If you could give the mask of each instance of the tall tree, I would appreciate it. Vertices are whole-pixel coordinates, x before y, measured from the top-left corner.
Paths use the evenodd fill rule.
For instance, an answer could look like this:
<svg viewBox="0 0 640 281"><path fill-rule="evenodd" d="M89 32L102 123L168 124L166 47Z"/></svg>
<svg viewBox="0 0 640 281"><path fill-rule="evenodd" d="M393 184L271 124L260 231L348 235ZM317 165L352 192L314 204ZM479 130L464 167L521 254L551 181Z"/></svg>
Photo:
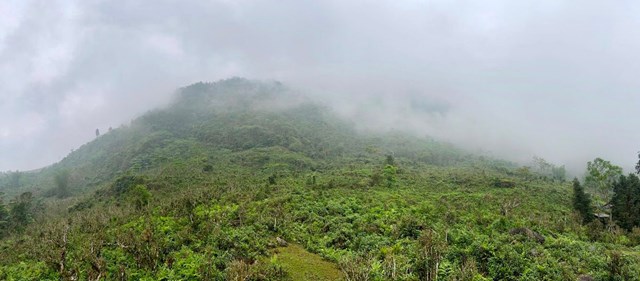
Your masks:
<svg viewBox="0 0 640 281"><path fill-rule="evenodd" d="M591 199L589 194L585 193L583 187L580 183L577 178L574 178L573 183L573 205L574 209L578 211L582 217L583 223L587 223L593 221L593 213L591 205Z"/></svg>
<svg viewBox="0 0 640 281"><path fill-rule="evenodd" d="M630 174L627 176L620 176L619 180L613 185L614 193L611 201L612 205L612 212L618 225L626 230L630 230L634 227L640 226L640 179L634 174Z"/></svg>
<svg viewBox="0 0 640 281"><path fill-rule="evenodd" d="M553 165L542 158L534 155L533 160L537 169L537 172L545 176L547 176L551 174Z"/></svg>
<svg viewBox="0 0 640 281"><path fill-rule="evenodd" d="M636 168L636 173L639 174L640 174L640 150L638 153L638 157L639 159L636 165L635 170Z"/></svg>
<svg viewBox="0 0 640 281"><path fill-rule="evenodd" d="M600 199L604 202L599 205L602 207L610 202L611 195L613 191L613 185L622 175L622 168L618 166L611 164L612 163L601 158L597 158L587 163L587 173L585 177L585 186L589 187L600 195ZM611 212L609 217L610 223L613 219L613 215Z"/></svg>

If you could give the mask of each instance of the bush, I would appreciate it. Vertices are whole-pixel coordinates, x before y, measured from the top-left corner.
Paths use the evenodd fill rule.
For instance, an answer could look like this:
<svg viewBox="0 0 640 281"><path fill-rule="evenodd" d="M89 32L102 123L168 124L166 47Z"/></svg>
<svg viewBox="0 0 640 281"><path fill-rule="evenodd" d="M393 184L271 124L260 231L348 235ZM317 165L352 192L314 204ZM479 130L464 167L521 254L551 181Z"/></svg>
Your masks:
<svg viewBox="0 0 640 281"><path fill-rule="evenodd" d="M436 280L439 266L443 253L446 248L446 241L437 233L434 230L429 229L423 230L418 240L418 246L416 260L416 273L421 280L428 280L426 281Z"/></svg>
<svg viewBox="0 0 640 281"><path fill-rule="evenodd" d="M493 180L493 185L494 187L505 188L512 188L516 186L516 184L513 180L507 179L497 178Z"/></svg>
<svg viewBox="0 0 640 281"><path fill-rule="evenodd" d="M129 190L128 195L129 199L137 210L141 210L142 209L146 206L148 205L151 194L147 189L145 185L139 184Z"/></svg>
<svg viewBox="0 0 640 281"><path fill-rule="evenodd" d="M14 281L48 281L61 280L59 276L54 272L47 268L44 262L29 263L25 262L21 262L16 264L8 266L0 266L0 280Z"/></svg>
<svg viewBox="0 0 640 281"><path fill-rule="evenodd" d="M116 180L113 185L112 184L111 190L115 196L119 196L124 194L134 187L145 183L145 179L144 178L139 176L127 175L128 176L123 176L117 179Z"/></svg>

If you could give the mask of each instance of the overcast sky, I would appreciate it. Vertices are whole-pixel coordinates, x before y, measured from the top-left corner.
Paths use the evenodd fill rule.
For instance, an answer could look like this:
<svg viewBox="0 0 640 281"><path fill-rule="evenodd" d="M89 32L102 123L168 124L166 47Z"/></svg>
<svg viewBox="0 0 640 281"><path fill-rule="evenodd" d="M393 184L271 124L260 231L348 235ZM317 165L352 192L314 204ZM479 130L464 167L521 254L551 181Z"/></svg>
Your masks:
<svg viewBox="0 0 640 281"><path fill-rule="evenodd" d="M345 116L361 121L362 126L371 129L401 129L450 141L470 149L522 162L536 155L578 171L589 160L601 155L630 171L640 147L640 77L640 2L590 0L418 1L307 1L295 0L259 1L231 0L209 1L98 1L12 0L0 2L0 170L25 170L38 168L60 160L73 149L93 139L96 127L105 132L109 126L117 127L149 109L164 104L176 88L200 81L213 81L234 76L281 81L329 103Z"/></svg>

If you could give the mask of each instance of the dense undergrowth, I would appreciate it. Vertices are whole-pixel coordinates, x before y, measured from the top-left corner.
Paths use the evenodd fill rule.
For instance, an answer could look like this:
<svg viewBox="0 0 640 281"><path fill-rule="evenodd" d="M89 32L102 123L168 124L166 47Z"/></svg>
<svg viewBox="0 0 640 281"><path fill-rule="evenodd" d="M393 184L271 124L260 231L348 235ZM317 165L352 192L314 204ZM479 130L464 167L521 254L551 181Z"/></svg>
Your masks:
<svg viewBox="0 0 640 281"><path fill-rule="evenodd" d="M145 114L128 126L118 128L79 148L62 161L39 171L21 173L22 183L3 190L10 196L29 190L35 197L29 201L29 221L4 233L0 246L0 280L293 280L292 269L275 256L278 236L336 264L345 280L541 280L573 280L591 277L597 280L640 280L640 236L591 224L585 227L572 209L570 184L524 170L511 163L473 155L437 141L411 137L398 132L372 136L361 134L323 108L304 101L278 83L257 83L237 78L210 84L198 84L182 89L176 102L170 107ZM68 190L62 193L53 181L62 171L68 174Z"/></svg>

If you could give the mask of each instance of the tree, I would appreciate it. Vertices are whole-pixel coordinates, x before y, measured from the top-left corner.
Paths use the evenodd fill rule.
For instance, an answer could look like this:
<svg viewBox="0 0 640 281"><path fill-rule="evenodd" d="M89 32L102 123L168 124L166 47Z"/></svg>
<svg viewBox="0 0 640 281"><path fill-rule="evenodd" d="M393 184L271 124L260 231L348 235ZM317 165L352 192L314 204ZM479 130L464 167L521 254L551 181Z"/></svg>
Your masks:
<svg viewBox="0 0 640 281"><path fill-rule="evenodd" d="M10 219L11 225L13 229L23 229L25 225L31 221L32 215L32 207L33 197L31 191L23 193L11 202L9 211L10 215Z"/></svg>
<svg viewBox="0 0 640 281"><path fill-rule="evenodd" d="M148 205L149 200L151 196L151 194L147 189L145 185L139 184L135 186L129 191L129 195L130 199L134 206L137 210L141 210L146 206Z"/></svg>
<svg viewBox="0 0 640 281"><path fill-rule="evenodd" d="M524 179L529 180L532 178L531 168L528 166L522 166L516 170L516 174L520 177Z"/></svg>
<svg viewBox="0 0 640 281"><path fill-rule="evenodd" d="M95 130L96 137L100 136L100 132L98 128Z"/></svg>
<svg viewBox="0 0 640 281"><path fill-rule="evenodd" d="M589 194L585 193L584 189L580 183L577 178L574 178L573 183L573 205L574 209L578 211L582 217L583 223L590 223L593 219L593 212L591 206L591 199Z"/></svg>
<svg viewBox="0 0 640 281"><path fill-rule="evenodd" d="M619 226L629 231L636 227L640 226L640 179L634 174L630 174L627 176L620 176L619 180L613 184L614 194L611 201L612 205L612 212L615 217L615 219Z"/></svg>
<svg viewBox="0 0 640 281"><path fill-rule="evenodd" d="M635 167L637 175L638 174L640 174L640 150L638 153L638 157L639 159Z"/></svg>
<svg viewBox="0 0 640 281"><path fill-rule="evenodd" d="M553 165L548 162L544 159L540 157L535 156L534 155L533 160L538 172L546 176L551 174L553 166Z"/></svg>
<svg viewBox="0 0 640 281"><path fill-rule="evenodd" d="M62 170L57 173L54 178L55 184L56 184L56 188L55 193L58 198L64 198L69 196L69 172L66 170Z"/></svg>
<svg viewBox="0 0 640 281"><path fill-rule="evenodd" d="M387 154L386 157L385 161L385 165L389 165L393 166L397 165L395 163L395 160L393 154Z"/></svg>
<svg viewBox="0 0 640 281"><path fill-rule="evenodd" d="M606 203L609 203L609 199L612 191L613 185L619 178L622 174L622 168L614 165L607 161L600 158L597 158L587 163L587 173L585 177L585 186L591 188L600 195L602 200Z"/></svg>
<svg viewBox="0 0 640 281"><path fill-rule="evenodd" d="M551 170L552 176L553 179L556 180L564 182L566 179L566 170L564 165L562 166L552 166Z"/></svg>
<svg viewBox="0 0 640 281"><path fill-rule="evenodd" d="M392 187L396 185L397 181L397 167L388 164L384 167L383 172L383 177L385 180L387 188L388 187Z"/></svg>
<svg viewBox="0 0 640 281"><path fill-rule="evenodd" d="M565 166L557 166L553 164L548 162L545 159L535 156L533 158L534 165L536 172L540 174L546 178L556 181L566 181L566 173Z"/></svg>

